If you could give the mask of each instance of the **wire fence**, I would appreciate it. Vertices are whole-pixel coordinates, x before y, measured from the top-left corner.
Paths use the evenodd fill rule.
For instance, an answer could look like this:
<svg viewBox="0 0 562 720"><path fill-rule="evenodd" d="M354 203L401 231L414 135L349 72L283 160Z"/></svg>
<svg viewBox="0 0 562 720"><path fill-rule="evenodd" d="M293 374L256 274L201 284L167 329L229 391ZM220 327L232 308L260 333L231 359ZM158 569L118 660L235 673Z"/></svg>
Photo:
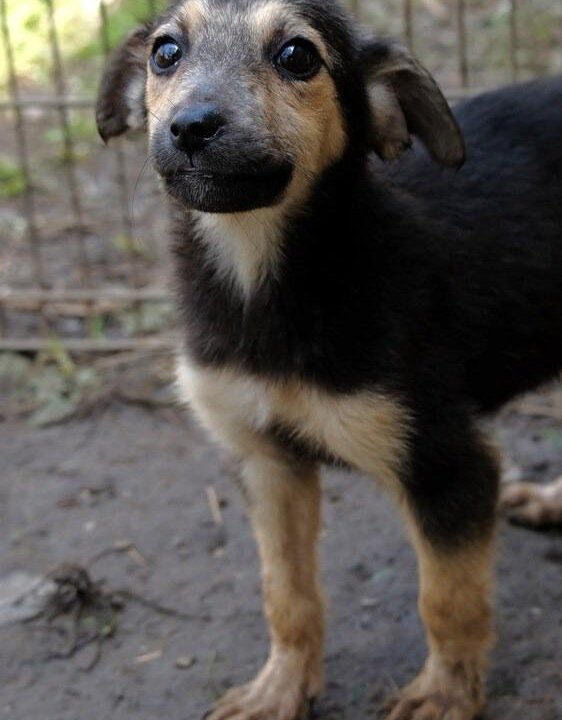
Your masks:
<svg viewBox="0 0 562 720"><path fill-rule="evenodd" d="M35 0L34 14L25 18L22 31L21 9L11 0L0 0L0 35L2 40L4 77L0 81L0 147L0 350L33 352L60 346L69 351L88 352L168 347L172 341L165 241L165 213L159 212L162 200L149 170L143 141L117 141L106 151L95 136L93 121L94 89L103 61L130 20L142 20L159 11L160 2L134 3L134 11L124 20L120 14L123 4L114 0L92 0L88 5L88 34L97 36L97 43L81 58L64 46L60 28L61 0ZM562 69L562 2L539 0L401 0L350 0L351 9L367 24L384 33L399 34L437 76L453 101L487 86ZM37 64L41 72L31 81L22 69L29 48L19 35L29 38L39 34L45 43Z"/></svg>

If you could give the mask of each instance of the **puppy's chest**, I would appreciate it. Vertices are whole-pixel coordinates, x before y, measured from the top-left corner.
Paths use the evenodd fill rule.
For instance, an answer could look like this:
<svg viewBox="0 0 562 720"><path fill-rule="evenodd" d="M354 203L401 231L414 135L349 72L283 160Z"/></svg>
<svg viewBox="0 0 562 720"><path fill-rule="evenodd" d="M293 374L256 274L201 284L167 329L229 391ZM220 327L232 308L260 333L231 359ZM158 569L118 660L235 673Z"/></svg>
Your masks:
<svg viewBox="0 0 562 720"><path fill-rule="evenodd" d="M333 393L297 379L276 382L225 367L218 369L193 364L184 358L179 362L178 377L182 395L205 426L218 441L240 455L256 452L261 442L275 442L291 446L310 460L333 461L356 467L388 481L395 480L405 458L409 425L409 413L399 399L374 388L350 394Z"/></svg>
<svg viewBox="0 0 562 720"><path fill-rule="evenodd" d="M182 358L178 367L178 375L181 392L183 397L203 420L209 419L210 430L218 430L218 434L239 428L262 434L281 426L296 432L298 428L311 434L317 410L317 402L310 397L310 391L303 385L289 382L269 381L239 369L206 367L192 362L186 358Z"/></svg>
<svg viewBox="0 0 562 720"><path fill-rule="evenodd" d="M192 270L197 275L188 281L181 290L186 322L185 329L189 349L202 365L235 365L246 368L249 373L287 375L296 372L316 372L326 358L335 355L328 351L322 308L318 308L314 298L295 296L294 288L284 286L282 297L278 286L271 282L259 287L247 298L241 296L237 289L215 275L206 275L206 268Z"/></svg>
<svg viewBox="0 0 562 720"><path fill-rule="evenodd" d="M189 351L201 365L237 366L257 375L288 377L296 375L339 387L358 387L380 374L381 359L375 351L377 333L372 323L369 298L359 294L358 288L370 287L370 283L361 282L356 276L339 272L341 265L309 256L301 257L299 253L304 252L299 243L293 243L281 253L271 234L264 238L255 231L244 245L240 236L211 235L208 228L204 236L192 231L192 236L178 242L177 265L179 300L183 310L184 326ZM353 277L353 288L348 287L345 277Z"/></svg>

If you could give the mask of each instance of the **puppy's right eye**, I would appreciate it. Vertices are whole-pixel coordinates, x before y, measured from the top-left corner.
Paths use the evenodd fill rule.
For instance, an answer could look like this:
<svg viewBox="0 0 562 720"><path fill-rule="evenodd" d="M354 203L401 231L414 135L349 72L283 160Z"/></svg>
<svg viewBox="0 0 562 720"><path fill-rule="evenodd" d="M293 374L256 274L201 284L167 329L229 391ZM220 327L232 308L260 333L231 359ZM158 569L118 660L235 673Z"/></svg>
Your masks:
<svg viewBox="0 0 562 720"><path fill-rule="evenodd" d="M170 70L178 64L182 56L182 51L176 41L169 37L164 37L157 40L153 47L151 59L153 68L156 73L162 73Z"/></svg>

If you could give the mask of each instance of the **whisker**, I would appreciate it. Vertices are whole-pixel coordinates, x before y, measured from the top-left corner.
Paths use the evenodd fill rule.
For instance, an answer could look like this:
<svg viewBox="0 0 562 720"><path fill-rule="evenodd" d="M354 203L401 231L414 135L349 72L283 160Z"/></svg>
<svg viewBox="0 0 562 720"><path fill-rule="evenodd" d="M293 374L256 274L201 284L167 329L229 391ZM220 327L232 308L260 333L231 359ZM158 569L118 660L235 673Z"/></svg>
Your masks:
<svg viewBox="0 0 562 720"><path fill-rule="evenodd" d="M170 99L169 98L165 98L165 101L169 104L171 108L174 112L175 114L178 110L178 106Z"/></svg>
<svg viewBox="0 0 562 720"><path fill-rule="evenodd" d="M161 120L159 116L151 110L145 106L144 110L145 109L147 113L148 113L160 122ZM124 94L124 97L132 102L138 102L139 98L138 97L134 97L130 95Z"/></svg>

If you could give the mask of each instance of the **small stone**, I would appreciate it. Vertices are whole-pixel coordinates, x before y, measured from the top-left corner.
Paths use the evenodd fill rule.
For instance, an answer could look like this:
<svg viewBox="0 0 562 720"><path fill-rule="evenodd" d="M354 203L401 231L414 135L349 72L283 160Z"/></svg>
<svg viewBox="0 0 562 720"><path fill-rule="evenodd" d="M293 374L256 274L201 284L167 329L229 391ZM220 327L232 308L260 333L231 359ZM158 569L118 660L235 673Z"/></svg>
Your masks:
<svg viewBox="0 0 562 720"><path fill-rule="evenodd" d="M0 578L0 626L7 625L13 622L31 620L42 614L57 590L56 584L51 580L41 576L17 571L6 577Z"/></svg>
<svg viewBox="0 0 562 720"><path fill-rule="evenodd" d="M373 608L377 606L379 603L378 599L374 598L370 598L366 597L361 600L361 607L367 609Z"/></svg>
<svg viewBox="0 0 562 720"><path fill-rule="evenodd" d="M194 657L190 656L181 656L176 659L175 664L176 668L183 670L189 669L194 665L196 661Z"/></svg>

